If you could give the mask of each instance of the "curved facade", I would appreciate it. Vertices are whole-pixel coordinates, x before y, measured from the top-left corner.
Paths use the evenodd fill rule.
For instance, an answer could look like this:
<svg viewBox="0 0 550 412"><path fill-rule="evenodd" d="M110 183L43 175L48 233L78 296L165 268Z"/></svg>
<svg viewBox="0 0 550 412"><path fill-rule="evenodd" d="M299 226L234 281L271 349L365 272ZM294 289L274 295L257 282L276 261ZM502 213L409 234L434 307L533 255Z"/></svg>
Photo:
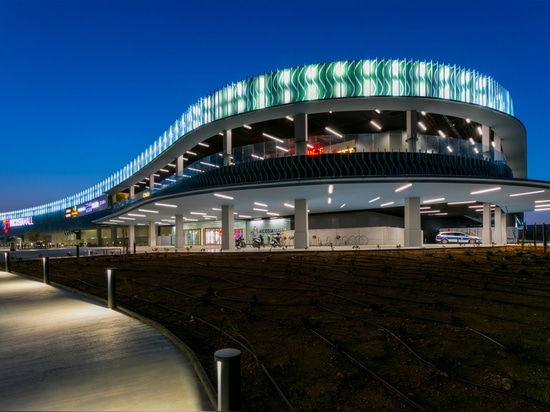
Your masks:
<svg viewBox="0 0 550 412"><path fill-rule="evenodd" d="M261 212L267 208L246 206L243 193L268 199L275 189L282 188L289 197L270 213L278 216L291 215L291 227L305 218L283 208L298 198L305 200L312 215L381 209L385 203L370 201L384 193L392 207L402 208L413 198L421 204L426 200L443 199L440 203L470 202L495 204L502 212L515 213L535 209L537 199L523 193L536 192L544 198L547 183L526 180L526 132L520 121L513 116L513 103L508 91L491 78L474 71L445 64L407 60L374 59L320 63L275 71L229 85L199 100L134 160L103 181L80 193L50 204L4 213L12 219L34 218L41 220L58 215L66 228L71 209L77 217L80 209L95 215L96 224L131 226L142 224L179 226L187 210L207 208L221 213L199 212L213 219L224 221L219 205L239 209L244 219L262 218ZM153 215L167 215L160 220L134 211L146 206L169 201L172 210L167 214L160 205ZM327 185L339 185L342 197L337 207L326 197ZM395 195L403 184L409 185L401 197ZM492 191L479 193L487 186L500 187ZM220 196L227 192L225 205L219 202ZM315 188L325 190L323 196L314 194ZM274 204L276 198L255 203ZM402 218L408 222L406 209ZM492 193L490 200L484 193ZM358 190L365 194L357 197Z"/></svg>

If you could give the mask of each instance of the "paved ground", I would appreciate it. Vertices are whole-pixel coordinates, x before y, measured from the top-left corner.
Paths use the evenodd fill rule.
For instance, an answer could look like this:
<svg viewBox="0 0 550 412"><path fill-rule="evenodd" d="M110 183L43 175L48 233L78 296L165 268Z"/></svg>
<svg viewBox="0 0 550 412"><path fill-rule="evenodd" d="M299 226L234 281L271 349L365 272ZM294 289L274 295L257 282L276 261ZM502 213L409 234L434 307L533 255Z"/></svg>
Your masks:
<svg viewBox="0 0 550 412"><path fill-rule="evenodd" d="M202 411L215 409L210 402L207 393L212 396L212 389L202 385L193 367L193 362L166 337L156 329L133 318L75 294L29 279L0 271L0 411L29 410L68 410L104 411L111 410L134 411Z"/></svg>

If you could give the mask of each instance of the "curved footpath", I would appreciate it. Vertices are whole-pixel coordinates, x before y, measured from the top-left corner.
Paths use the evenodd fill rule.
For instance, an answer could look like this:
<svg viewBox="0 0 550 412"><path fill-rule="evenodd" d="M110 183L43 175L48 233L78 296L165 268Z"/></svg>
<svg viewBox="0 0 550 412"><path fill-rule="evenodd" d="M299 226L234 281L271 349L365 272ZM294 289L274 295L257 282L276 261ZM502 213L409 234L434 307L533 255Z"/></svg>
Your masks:
<svg viewBox="0 0 550 412"><path fill-rule="evenodd" d="M203 411L216 410L212 403L213 389L199 368L198 375L194 368L195 361L184 353L160 331L119 311L108 309L94 300L14 274L0 271L0 411L28 410L145 411Z"/></svg>

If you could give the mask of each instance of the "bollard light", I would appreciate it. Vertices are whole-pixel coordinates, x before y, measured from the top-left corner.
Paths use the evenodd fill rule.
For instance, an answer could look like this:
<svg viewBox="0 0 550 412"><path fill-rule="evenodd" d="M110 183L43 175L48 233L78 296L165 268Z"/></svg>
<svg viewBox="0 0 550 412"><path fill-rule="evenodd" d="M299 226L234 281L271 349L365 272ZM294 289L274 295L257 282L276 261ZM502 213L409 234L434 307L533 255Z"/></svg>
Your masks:
<svg viewBox="0 0 550 412"><path fill-rule="evenodd" d="M107 270L108 293L108 308L112 309L116 308L116 268L111 268Z"/></svg>
<svg viewBox="0 0 550 412"><path fill-rule="evenodd" d="M50 283L49 264L49 257L44 257L42 258L43 264L43 281L45 284L49 284Z"/></svg>
<svg viewBox="0 0 550 412"><path fill-rule="evenodd" d="M241 391L240 362L241 354L240 350L231 348L226 348L215 351L215 358L217 373L218 399L218 411L240 411L241 403Z"/></svg>
<svg viewBox="0 0 550 412"><path fill-rule="evenodd" d="M5 262L5 271L9 273L10 271L10 253L8 252L4 252Z"/></svg>

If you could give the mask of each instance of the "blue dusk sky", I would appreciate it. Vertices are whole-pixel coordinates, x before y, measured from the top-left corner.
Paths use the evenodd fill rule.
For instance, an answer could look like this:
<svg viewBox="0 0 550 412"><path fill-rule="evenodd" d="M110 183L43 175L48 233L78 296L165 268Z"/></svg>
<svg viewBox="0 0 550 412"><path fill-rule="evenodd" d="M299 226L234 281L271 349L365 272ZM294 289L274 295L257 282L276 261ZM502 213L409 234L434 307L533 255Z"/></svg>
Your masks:
<svg viewBox="0 0 550 412"><path fill-rule="evenodd" d="M475 70L492 77L510 92L514 102L515 115L526 126L528 146L528 178L550 181L548 121L550 117L550 0L498 0L374 1L364 0L314 1L286 0L269 1L155 0L0 0L0 211L4 212L39 205L77 193L104 179L131 161L166 130L191 104L215 90L242 79L285 67L335 60L378 58L400 58L437 61Z"/></svg>

